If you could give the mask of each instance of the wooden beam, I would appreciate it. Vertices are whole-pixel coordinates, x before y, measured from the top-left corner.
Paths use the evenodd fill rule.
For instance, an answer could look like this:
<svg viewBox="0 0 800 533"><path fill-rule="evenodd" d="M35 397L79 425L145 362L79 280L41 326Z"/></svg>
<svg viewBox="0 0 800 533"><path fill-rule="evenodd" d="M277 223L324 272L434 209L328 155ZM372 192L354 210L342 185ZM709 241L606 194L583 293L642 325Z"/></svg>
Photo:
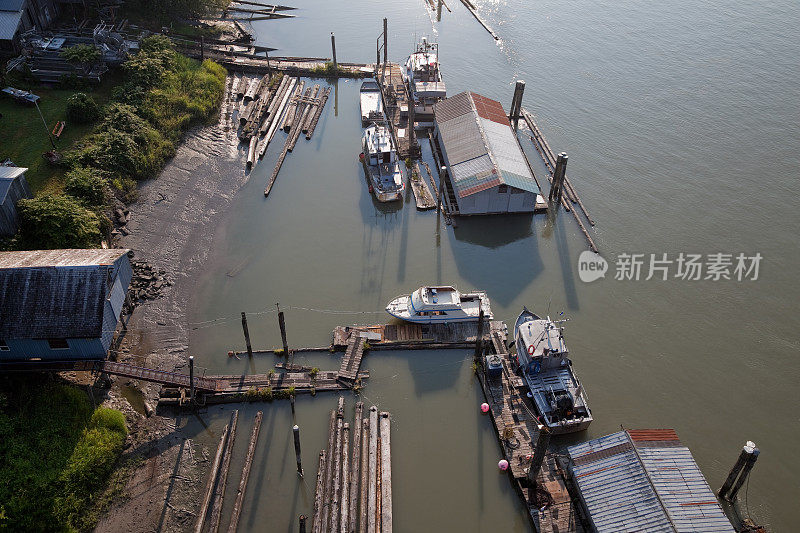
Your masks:
<svg viewBox="0 0 800 533"><path fill-rule="evenodd" d="M392 497L391 464L390 415L388 412L381 412L380 417L381 467L381 533L392 533Z"/></svg>
<svg viewBox="0 0 800 533"><path fill-rule="evenodd" d="M359 501L359 483L361 476L361 448L363 428L363 402L358 402L355 407L355 412L354 429L352 433L353 448L352 452L350 482L349 506L348 533L355 533L357 524Z"/></svg>
<svg viewBox="0 0 800 533"><path fill-rule="evenodd" d="M377 447L377 443L379 431L378 422L378 415L377 406L370 406L369 423L371 429L369 437L368 496L367 523L367 533L377 533L377 464L378 458Z"/></svg>
<svg viewBox="0 0 800 533"><path fill-rule="evenodd" d="M254 421L254 426L252 431L240 482L238 487L236 500L235 501L229 526L228 533L235 533L238 528L238 524L242 509L244 497L248 482L259 435L263 415L263 411L258 411L255 416Z"/></svg>
<svg viewBox="0 0 800 533"><path fill-rule="evenodd" d="M227 480L233 448L238 420L239 410L234 410L231 416L230 428L227 436L222 467L219 474L220 478L215 492L209 529L211 533L218 533L221 518L223 501L227 484Z"/></svg>
<svg viewBox="0 0 800 533"><path fill-rule="evenodd" d="M208 485L203 499L195 528L195 533L202 533L205 522L205 520L214 490L215 483L221 462L222 456L225 446L225 442L228 432L229 426L227 425L223 428L209 477Z"/></svg>

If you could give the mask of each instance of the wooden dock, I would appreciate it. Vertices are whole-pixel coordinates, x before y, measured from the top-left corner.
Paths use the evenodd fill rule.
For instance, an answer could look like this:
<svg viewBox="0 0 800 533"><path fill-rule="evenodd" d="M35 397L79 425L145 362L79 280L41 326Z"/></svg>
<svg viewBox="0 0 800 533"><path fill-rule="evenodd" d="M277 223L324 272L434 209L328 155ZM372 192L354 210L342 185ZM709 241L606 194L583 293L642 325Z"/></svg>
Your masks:
<svg viewBox="0 0 800 533"><path fill-rule="evenodd" d="M409 117L408 113L409 99L408 91L402 76L402 70L399 64L393 63L387 63L378 66L376 78L381 91L384 108L387 118L387 123L401 159L412 157L418 152L418 146L415 141L413 147L411 143L413 133L409 128Z"/></svg>
<svg viewBox="0 0 800 533"><path fill-rule="evenodd" d="M568 490L566 476L558 463L556 456L546 450L547 446L536 446L544 427L538 423L531 404L524 394L527 390L522 378L512 372L511 356L506 347L508 334L506 325L499 321L492 321L490 327L491 351L502 359L503 371L499 377L487 376L485 363L479 366L478 377L490 410L490 414L504 457L509 463L509 473L514 487L526 506L531 522L539 533L562 532L573 532L582 533L584 529L580 519L580 510ZM530 465L536 463L536 457L543 455L543 461L533 484L529 478Z"/></svg>
<svg viewBox="0 0 800 533"><path fill-rule="evenodd" d="M436 208L437 204L436 200L432 194L423 176L418 162L415 161L409 178L409 182L414 194L417 209L424 210Z"/></svg>
<svg viewBox="0 0 800 533"><path fill-rule="evenodd" d="M357 377L365 350L365 339L357 333L350 336L337 378L341 382L350 385L354 384Z"/></svg>
<svg viewBox="0 0 800 533"><path fill-rule="evenodd" d="M392 529L392 500L391 439L390 435L391 415L387 412L379 412L376 406L369 407L369 418L363 418L363 403L357 402L355 410L354 425L344 421L344 398L339 397L337 409L331 411L328 433L329 437L326 449L321 451L317 478L312 525L312 532L340 532L390 533Z"/></svg>
<svg viewBox="0 0 800 533"><path fill-rule="evenodd" d="M358 326L339 326L334 329L332 336L332 347L336 350L345 349L353 336L358 336L365 338L369 344L369 350L374 351L396 349L408 350L423 349L471 348L475 346L478 332L477 322L458 322L447 324L415 324L407 323Z"/></svg>

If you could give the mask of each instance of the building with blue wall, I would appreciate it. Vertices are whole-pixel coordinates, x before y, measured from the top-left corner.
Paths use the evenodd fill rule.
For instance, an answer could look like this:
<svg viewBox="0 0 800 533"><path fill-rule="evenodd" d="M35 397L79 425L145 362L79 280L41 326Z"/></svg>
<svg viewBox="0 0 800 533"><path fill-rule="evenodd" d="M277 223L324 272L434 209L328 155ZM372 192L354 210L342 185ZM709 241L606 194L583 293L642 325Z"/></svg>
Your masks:
<svg viewBox="0 0 800 533"><path fill-rule="evenodd" d="M115 334L132 275L127 249L76 249L9 252L0 252L0 362L37 361L99 360L105 358Z"/></svg>
<svg viewBox="0 0 800 533"><path fill-rule="evenodd" d="M24 175L27 168L23 168L11 166L0 165L0 237L11 237L16 233L18 226L17 204L21 199L32 198L32 194Z"/></svg>

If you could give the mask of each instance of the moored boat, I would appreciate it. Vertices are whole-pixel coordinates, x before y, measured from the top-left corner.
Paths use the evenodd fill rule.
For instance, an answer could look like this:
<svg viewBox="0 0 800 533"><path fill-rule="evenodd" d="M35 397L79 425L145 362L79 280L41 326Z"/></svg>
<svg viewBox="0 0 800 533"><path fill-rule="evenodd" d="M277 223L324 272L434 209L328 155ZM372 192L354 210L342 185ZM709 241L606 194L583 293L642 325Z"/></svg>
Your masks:
<svg viewBox="0 0 800 533"><path fill-rule="evenodd" d="M491 310L489 298L485 292L479 291L468 293L461 293L452 286L425 286L418 289L409 295L400 296L390 301L386 308L387 312L393 316L409 322L430 324L435 323L478 321L481 309L483 310L484 320L492 320L493 316Z"/></svg>
<svg viewBox="0 0 800 533"><path fill-rule="evenodd" d="M548 427L552 434L560 434L571 433L585 430L593 420L582 385L574 373L563 335L563 329L549 318L543 319L525 308L517 319L514 329L514 335L517 351L517 372L522 374L532 395L531 399L541 423Z"/></svg>
<svg viewBox="0 0 800 533"><path fill-rule="evenodd" d="M360 109L362 125L366 125L372 123L381 123L385 122L385 117L379 85L374 80L367 80L362 83L359 94L360 98Z"/></svg>
<svg viewBox="0 0 800 533"><path fill-rule="evenodd" d="M383 202L402 200L402 194L405 189L402 167L393 143L390 133L385 125L375 124L365 128L362 140L362 150L361 159L372 191L378 201Z"/></svg>
<svg viewBox="0 0 800 533"><path fill-rule="evenodd" d="M431 127L433 123L433 105L439 101L446 98L446 87L441 75L438 59L438 44L429 42L426 37L416 47L416 51L408 57L403 74L407 84L409 92L414 103L415 122L422 127Z"/></svg>

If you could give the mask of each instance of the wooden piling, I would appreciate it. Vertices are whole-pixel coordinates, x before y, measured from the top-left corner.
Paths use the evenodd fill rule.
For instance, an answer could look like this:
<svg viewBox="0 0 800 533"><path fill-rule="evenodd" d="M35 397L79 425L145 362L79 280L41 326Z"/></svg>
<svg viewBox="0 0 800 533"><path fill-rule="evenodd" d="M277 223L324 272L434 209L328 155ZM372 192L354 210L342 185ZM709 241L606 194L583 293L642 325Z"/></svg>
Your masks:
<svg viewBox="0 0 800 533"><path fill-rule="evenodd" d="M369 421L370 430L369 441L368 488L367 529L367 533L377 533L377 470L378 452L377 447L379 431L377 406L370 406Z"/></svg>
<svg viewBox="0 0 800 533"><path fill-rule="evenodd" d="M441 21L441 14L442 4L442 0L437 0L437 6L436 10L437 16L437 22Z"/></svg>
<svg viewBox="0 0 800 533"><path fill-rule="evenodd" d="M189 355L189 373L190 379L189 377L190 397L190 404L193 408L195 404L195 397L194 374L194 357Z"/></svg>
<svg viewBox="0 0 800 533"><path fill-rule="evenodd" d="M389 412L381 412L380 415L381 471L381 533L392 533L392 498L391 465L390 416Z"/></svg>
<svg viewBox="0 0 800 533"><path fill-rule="evenodd" d="M752 441L747 441L726 480L719 492L719 496L729 502L734 500L738 492L756 461L760 451Z"/></svg>
<svg viewBox="0 0 800 533"><path fill-rule="evenodd" d="M223 428L217 450L212 465L207 488L203 499L201 505L194 531L197 533L202 533L214 489L221 462L222 457L229 428L229 424Z"/></svg>
<svg viewBox="0 0 800 533"><path fill-rule="evenodd" d="M349 521L349 515L350 474L349 453L350 427L349 423L343 423L343 430L342 457L341 492L341 499L339 516L340 518L340 533L348 533Z"/></svg>
<svg viewBox="0 0 800 533"><path fill-rule="evenodd" d="M361 448L363 429L363 402L357 402L355 408L354 427L352 433L352 448L350 480L349 497L349 515L347 520L348 526L347 533L355 533L357 524L359 496L359 485L361 474Z"/></svg>
<svg viewBox="0 0 800 533"><path fill-rule="evenodd" d="M483 354L483 332L485 324L485 319L484 311L482 307L481 303L479 303L479 318L477 326L477 331L474 355L474 360L479 363Z"/></svg>
<svg viewBox="0 0 800 533"><path fill-rule="evenodd" d="M554 172L548 199L548 203L557 210L560 205L561 205L563 196L563 185L568 156L563 152L558 154L558 158Z"/></svg>
<svg viewBox="0 0 800 533"><path fill-rule="evenodd" d="M252 349L247 322L246 313L241 311L241 315L243 331L246 342L246 345L248 356L251 360L253 354Z"/></svg>
<svg viewBox="0 0 800 533"><path fill-rule="evenodd" d="M361 533L366 533L367 529L368 499L368 456L370 437L369 419L365 418L362 422L361 449L360 470L359 503L359 524L358 531Z"/></svg>
<svg viewBox="0 0 800 533"><path fill-rule="evenodd" d="M285 356L288 356L289 352L286 331L284 312L279 310L279 304L276 304L278 309L278 317L279 325L284 353Z"/></svg>
<svg viewBox="0 0 800 533"><path fill-rule="evenodd" d="M239 485L228 530L228 533L235 533L238 528L238 524L242 510L244 497L247 486L259 435L263 415L263 411L258 411L255 416L254 421L254 426L251 435Z"/></svg>
<svg viewBox="0 0 800 533"><path fill-rule="evenodd" d="M332 57L334 69L338 68L338 65L336 55L335 36L333 32L331 32Z"/></svg>
<svg viewBox="0 0 800 533"><path fill-rule="evenodd" d="M303 477L303 472L301 460L301 450L300 443L299 426L295 424L293 427L294 445L296 455L297 471L300 476Z"/></svg>
<svg viewBox="0 0 800 533"><path fill-rule="evenodd" d="M299 518L299 533L306 533L306 523L307 517L304 515L300 515Z"/></svg>
<svg viewBox="0 0 800 533"><path fill-rule="evenodd" d="M521 106L525 86L525 82L522 80L517 80L510 110L510 117L514 131L517 131L520 116Z"/></svg>
<svg viewBox="0 0 800 533"><path fill-rule="evenodd" d="M322 450L319 454L319 460L316 485L314 504L313 510L314 512L312 523L312 532L317 533L321 532L323 497L325 477L326 459L326 451Z"/></svg>
<svg viewBox="0 0 800 533"><path fill-rule="evenodd" d="M528 479L531 483L535 483L536 478L541 468L546 454L548 450L551 434L549 430L546 426L542 425L537 435L530 466L527 475Z"/></svg>
<svg viewBox="0 0 800 533"><path fill-rule="evenodd" d="M388 44L388 22L387 18L383 18L383 63L384 65L388 63L388 50L387 52Z"/></svg>
<svg viewBox="0 0 800 533"><path fill-rule="evenodd" d="M221 518L223 501L227 484L227 480L233 448L238 420L239 410L234 410L231 416L230 428L228 434L218 481L213 503L209 529L211 533L218 533Z"/></svg>

